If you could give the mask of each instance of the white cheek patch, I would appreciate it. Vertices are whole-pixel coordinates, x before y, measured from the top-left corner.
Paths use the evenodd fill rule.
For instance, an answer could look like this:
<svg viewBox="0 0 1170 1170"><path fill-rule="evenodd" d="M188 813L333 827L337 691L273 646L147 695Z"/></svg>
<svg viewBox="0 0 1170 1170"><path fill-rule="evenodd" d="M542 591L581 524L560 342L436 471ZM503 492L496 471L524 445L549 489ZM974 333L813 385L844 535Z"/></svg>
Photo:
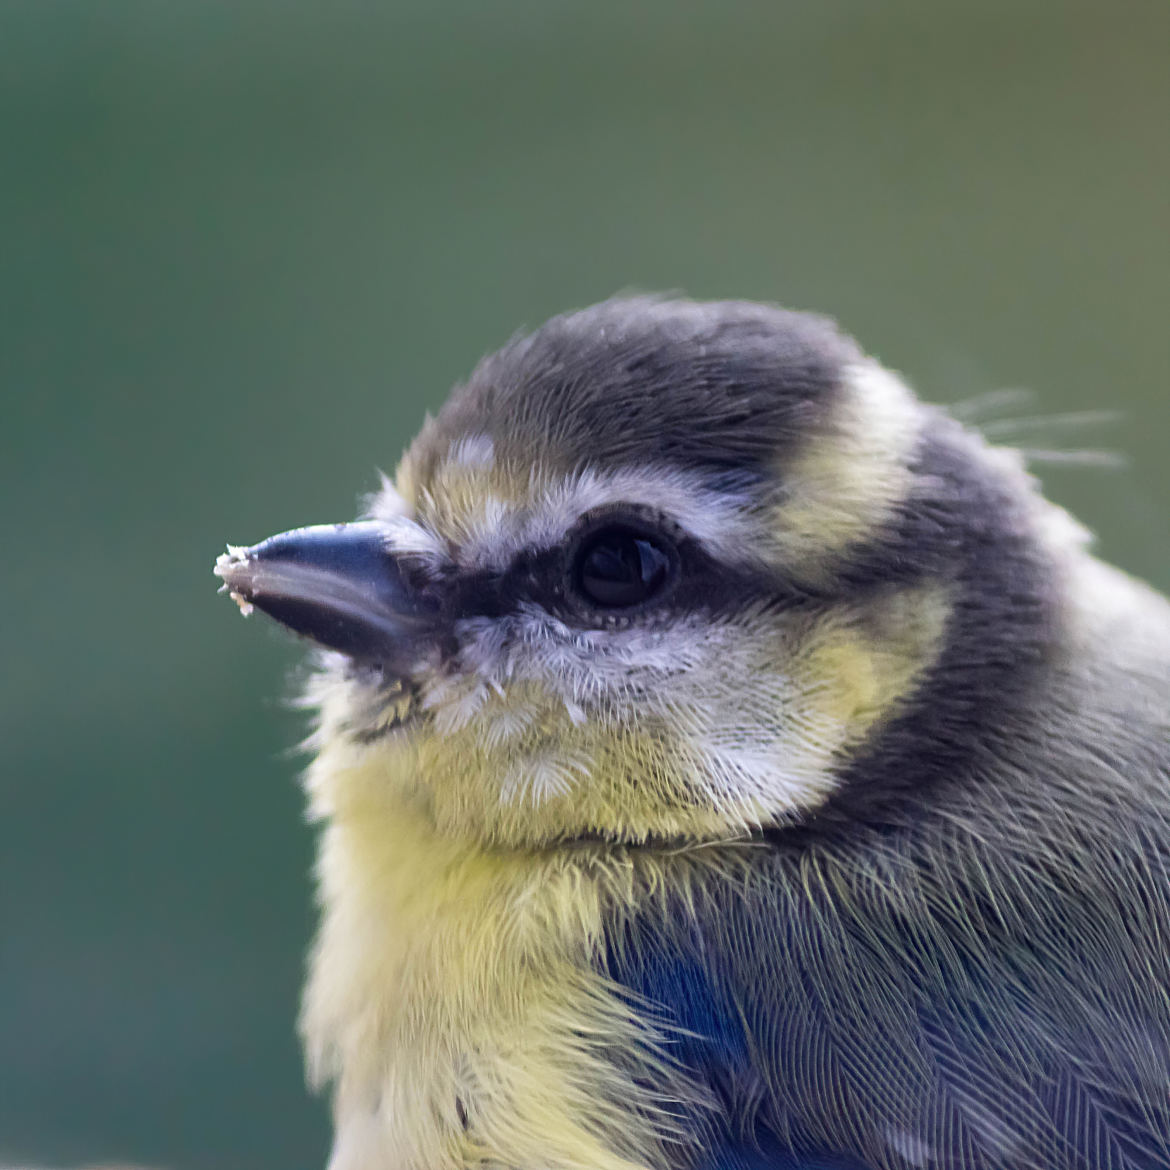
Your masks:
<svg viewBox="0 0 1170 1170"><path fill-rule="evenodd" d="M457 664L427 685L424 703L434 718L426 743L428 802L443 824L494 841L527 844L599 830L635 840L656 835L708 840L735 836L812 811L831 794L839 768L879 721L890 716L936 658L945 635L950 602L938 588L927 588L820 613L781 613L762 607L721 620L704 613L680 617L664 628L576 632L537 610L462 624Z"/></svg>
<svg viewBox="0 0 1170 1170"><path fill-rule="evenodd" d="M673 778L661 778L656 787L623 780L632 790L615 797L629 812L653 821L654 811L632 807L649 799L669 799L663 785L678 794L702 795L704 808L717 820L738 830L819 797L833 753L842 744L843 729L817 709L816 694L801 694L799 683L759 659L759 647L775 640L775 630L745 631L740 624L719 624L698 616L681 619L666 629L575 633L537 613L492 621L478 620L464 627L459 671L428 686L424 705L433 713L438 734L471 736L475 758L492 771L489 781L501 804L537 806L596 782L600 748L613 767L615 738L651 736L656 758L672 761Z"/></svg>
<svg viewBox="0 0 1170 1170"><path fill-rule="evenodd" d="M816 807L832 788L832 767L850 731L846 722L818 708L816 697L786 675L758 676L755 682L774 704L769 711L747 716L714 710L702 729L680 736L680 755L690 763L709 801L731 822L738 820L748 830L760 820L775 818ZM730 718L723 723L720 714Z"/></svg>
<svg viewBox="0 0 1170 1170"><path fill-rule="evenodd" d="M699 793L721 822L740 830L818 804L831 782L832 764L848 733L839 714L821 709L819 687L784 666L802 653L797 632L787 633L775 619L748 613L724 624L697 617L676 624L657 639L653 654L647 652L645 632L616 647L613 682L621 690L637 683L637 694L624 696L641 723L662 728L669 757L693 793Z"/></svg>

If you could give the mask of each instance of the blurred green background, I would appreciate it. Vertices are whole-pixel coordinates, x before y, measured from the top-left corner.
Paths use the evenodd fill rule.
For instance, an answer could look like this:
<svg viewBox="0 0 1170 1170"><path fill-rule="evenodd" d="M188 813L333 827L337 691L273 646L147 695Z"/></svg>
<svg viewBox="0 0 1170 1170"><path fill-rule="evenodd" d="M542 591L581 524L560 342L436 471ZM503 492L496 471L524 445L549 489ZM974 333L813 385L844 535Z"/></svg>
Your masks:
<svg viewBox="0 0 1170 1170"><path fill-rule="evenodd" d="M1106 407L1123 415L1107 432L1075 438L1128 456L1123 471L1053 468L1048 489L1100 532L1105 555L1170 587L1167 324L1170 5L1142 0L776 0L760 3L414 0L377 4L226 0L0 0L0 474L4 500L2 771L0 786L0 1162L74 1163L118 1156L177 1170L321 1168L328 1143L325 1109L304 1092L293 1021L311 914L310 842L296 785L299 717L281 707L300 651L262 623L243 624L209 573L225 539L246 543L296 524L346 518L454 380L518 327L628 287L767 299L831 312L929 397L950 402L1009 385L1033 388L1041 413Z"/></svg>

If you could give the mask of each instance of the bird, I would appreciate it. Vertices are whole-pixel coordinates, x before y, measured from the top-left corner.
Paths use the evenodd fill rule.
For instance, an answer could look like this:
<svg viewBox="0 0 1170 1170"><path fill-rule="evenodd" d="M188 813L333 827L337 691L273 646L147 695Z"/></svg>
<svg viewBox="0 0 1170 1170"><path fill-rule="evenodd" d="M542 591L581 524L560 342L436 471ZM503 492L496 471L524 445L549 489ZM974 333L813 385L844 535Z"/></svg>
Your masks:
<svg viewBox="0 0 1170 1170"><path fill-rule="evenodd" d="M827 317L749 302L627 295L556 317L485 358L422 429L355 522L299 528L221 555L215 571L243 611L258 609L310 643L307 807L318 832L318 922L299 1022L311 1084L333 1095L333 1170L1167 1170L1170 1154L1170 602L1094 556L1088 531L1044 495L1025 458L922 399Z"/></svg>

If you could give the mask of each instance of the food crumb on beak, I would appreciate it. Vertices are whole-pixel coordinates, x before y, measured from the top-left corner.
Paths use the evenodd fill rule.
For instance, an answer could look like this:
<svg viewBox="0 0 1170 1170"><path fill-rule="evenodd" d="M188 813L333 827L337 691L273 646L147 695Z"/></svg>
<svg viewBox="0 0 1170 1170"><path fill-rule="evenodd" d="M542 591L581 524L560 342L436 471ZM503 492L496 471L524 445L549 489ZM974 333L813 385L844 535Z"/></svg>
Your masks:
<svg viewBox="0 0 1170 1170"><path fill-rule="evenodd" d="M218 576L225 580L219 592L228 592L230 598L236 603L245 618L253 612L254 606L249 598L237 590L230 589L227 579L229 570L233 567L239 566L248 560L248 547L228 544L226 552L217 558L213 571Z"/></svg>
<svg viewBox="0 0 1170 1170"><path fill-rule="evenodd" d="M241 594L235 591L229 591L229 596L237 605L242 615L246 617L250 616L254 609L254 605L245 597Z"/></svg>

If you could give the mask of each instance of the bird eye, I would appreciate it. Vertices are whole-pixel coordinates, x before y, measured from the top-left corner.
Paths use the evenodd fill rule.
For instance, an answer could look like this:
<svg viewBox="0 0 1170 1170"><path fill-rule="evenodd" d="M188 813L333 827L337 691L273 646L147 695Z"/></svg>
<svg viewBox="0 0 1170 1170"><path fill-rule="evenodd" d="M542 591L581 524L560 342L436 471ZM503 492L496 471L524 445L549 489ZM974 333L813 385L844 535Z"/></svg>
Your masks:
<svg viewBox="0 0 1170 1170"><path fill-rule="evenodd" d="M577 588L592 604L604 608L627 608L644 603L662 591L674 574L677 561L671 549L662 541L631 529L612 527L593 533L578 552L574 577Z"/></svg>

